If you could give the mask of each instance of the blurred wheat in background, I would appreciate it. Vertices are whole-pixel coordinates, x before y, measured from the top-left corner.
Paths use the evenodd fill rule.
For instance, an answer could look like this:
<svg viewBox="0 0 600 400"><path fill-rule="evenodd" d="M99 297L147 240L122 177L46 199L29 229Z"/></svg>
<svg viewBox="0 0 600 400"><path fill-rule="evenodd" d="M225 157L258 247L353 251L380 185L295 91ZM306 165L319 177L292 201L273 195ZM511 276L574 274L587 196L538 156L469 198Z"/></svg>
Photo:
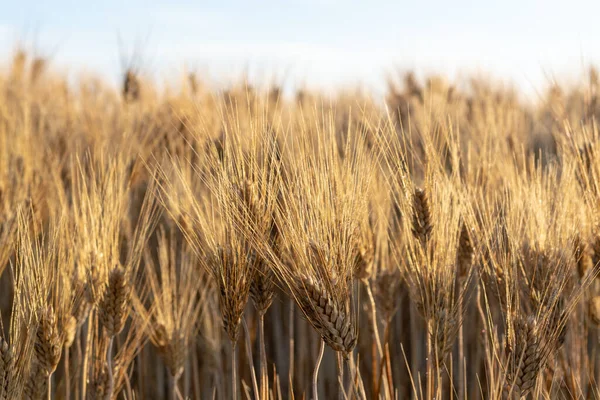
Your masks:
<svg viewBox="0 0 600 400"><path fill-rule="evenodd" d="M0 378L0 399L462 399L600 399L600 139L598 130L600 83L594 68L573 87L552 86L537 102L524 102L514 89L481 78L452 83L436 75L422 81L410 73L390 78L384 103L356 90L327 97L308 89L288 96L279 87L259 88L243 80L224 91L214 90L196 74L186 74L179 84L160 89L133 69L127 70L118 90L92 77L74 83L47 66L46 61L19 50L0 74Z"/></svg>

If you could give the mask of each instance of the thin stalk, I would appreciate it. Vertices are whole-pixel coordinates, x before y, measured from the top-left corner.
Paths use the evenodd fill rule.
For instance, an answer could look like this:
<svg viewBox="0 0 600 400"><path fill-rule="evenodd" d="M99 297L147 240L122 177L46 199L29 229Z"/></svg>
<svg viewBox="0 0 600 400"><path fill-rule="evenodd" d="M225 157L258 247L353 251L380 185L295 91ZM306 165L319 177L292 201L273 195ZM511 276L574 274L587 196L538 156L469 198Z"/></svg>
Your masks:
<svg viewBox="0 0 600 400"><path fill-rule="evenodd" d="M388 393L389 398L393 398L392 393L393 381L390 358L389 348L389 344L390 328L391 321L392 320L388 319L385 324L384 333L384 354L378 369L379 373L377 374L376 387L375 395L379 398L382 383L384 384L384 388L386 393ZM385 373L386 381L383 380L383 374Z"/></svg>
<svg viewBox="0 0 600 400"><path fill-rule="evenodd" d="M231 373L232 377L232 398L233 400L237 400L237 372L236 374L237 366L236 353L237 343L232 341L231 346L232 346L231 353L231 365L232 369Z"/></svg>
<svg viewBox="0 0 600 400"><path fill-rule="evenodd" d="M363 280L364 284L367 291L367 296L368 294L369 301L371 308L371 316L376 345L377 345L377 349L379 357L381 358L383 354L383 349L380 338L379 333L377 321L377 316L376 305L369 280Z"/></svg>
<svg viewBox="0 0 600 400"><path fill-rule="evenodd" d="M114 379L112 361L112 350L114 339L114 337L110 337L108 347L106 355L107 370L108 378L108 384L106 393L105 398L108 400L112 399L112 395L114 388Z"/></svg>
<svg viewBox="0 0 600 400"><path fill-rule="evenodd" d="M290 398L293 398L293 387L294 365L295 361L294 354L295 341L294 339L295 335L294 318L295 318L294 311L294 302L289 300L289 329L288 333L289 337L289 361L288 382L289 388Z"/></svg>
<svg viewBox="0 0 600 400"><path fill-rule="evenodd" d="M197 349L195 345L192 352L191 370L192 376L192 393L195 395L190 397L198 398L202 398L202 392L200 388L200 384L199 380L200 374L200 369L198 366L197 353ZM211 382L212 383L216 388L216 382Z"/></svg>
<svg viewBox="0 0 600 400"><path fill-rule="evenodd" d="M88 361L90 357L91 351L91 344L92 335L91 322L93 317L95 323L95 313L91 313L91 315L85 323L84 326L86 332L84 336L85 340L83 360L82 375L82 398L86 398L87 393Z"/></svg>
<svg viewBox="0 0 600 400"><path fill-rule="evenodd" d="M266 400L268 399L268 379L267 362L265 342L264 325L264 313L259 312L259 341L260 363L260 367L261 395L261 399Z"/></svg>
<svg viewBox="0 0 600 400"><path fill-rule="evenodd" d="M79 375L81 370L82 364L82 357L81 334L81 327L77 329L76 336L76 350L77 358L75 375L74 380L76 382L75 387L75 398L80 398L79 393L80 388L78 383L79 381Z"/></svg>
<svg viewBox="0 0 600 400"><path fill-rule="evenodd" d="M410 326L410 338L413 345L410 352L411 360L410 366L407 367L411 370L411 375L417 377L417 373L422 367L422 347L423 349L422 340L422 333L419 324L420 317L417 314L417 310L413 307L409 306L408 310L409 314ZM419 383L419 387L422 387L420 380L421 379L417 379Z"/></svg>
<svg viewBox="0 0 600 400"><path fill-rule="evenodd" d="M345 399L347 397L345 392L344 385L344 365L342 353L338 352L336 353L337 359L337 367L339 386L339 391L338 398L341 400Z"/></svg>
<svg viewBox="0 0 600 400"><path fill-rule="evenodd" d="M175 400L178 398L177 395L177 382L176 377L172 376L169 372L168 377L169 381L170 397L171 400Z"/></svg>
<svg viewBox="0 0 600 400"><path fill-rule="evenodd" d="M250 369L254 393L256 400L260 399L260 393L258 388L253 358L252 351L252 345L251 341L250 334L245 318L242 318L242 323L245 334L246 349L246 353Z"/></svg>
<svg viewBox="0 0 600 400"><path fill-rule="evenodd" d="M427 330L426 334L427 338L426 343L426 383L427 381L426 390L426 395L428 400L433 400L433 364L432 343L431 336L430 332L432 332L432 321L429 320L427 323Z"/></svg>
<svg viewBox="0 0 600 400"><path fill-rule="evenodd" d="M145 386L144 375L143 371L145 365L143 361L143 357L144 349L142 349L138 354L136 357L136 361L139 368L137 368L137 378L141 397L145 397L146 395Z"/></svg>
<svg viewBox="0 0 600 400"><path fill-rule="evenodd" d="M186 359L184 373L183 377L184 381L183 383L184 389L183 397L185 398L189 398L190 387L191 383L190 370L190 359L189 357Z"/></svg>
<svg viewBox="0 0 600 400"><path fill-rule="evenodd" d="M70 371L69 367L70 367L69 357L70 349L67 347L65 347L64 356L64 368L65 390L65 400L70 400L70 381L71 383L70 376Z"/></svg>
<svg viewBox="0 0 600 400"><path fill-rule="evenodd" d="M384 332L385 338L385 368L387 383L386 387L389 394L390 398L393 398L393 381L391 361L391 357L389 347L390 330L391 320L388 319L386 322L385 333Z"/></svg>
<svg viewBox="0 0 600 400"><path fill-rule="evenodd" d="M320 343L320 348L315 367L313 374L312 388L313 390L313 400L318 400L318 388L317 384L320 365L324 354L325 344L323 340L321 338Z"/></svg>
<svg viewBox="0 0 600 400"><path fill-rule="evenodd" d="M357 399L367 399L366 393L364 388L364 384L360 375L359 369L357 366L358 362L359 361L355 362L353 354L350 354L348 361L348 365L350 373L350 383L352 386L352 390L349 390L351 400L355 394Z"/></svg>
<svg viewBox="0 0 600 400"><path fill-rule="evenodd" d="M378 382L378 367L379 363L377 359L377 352L376 343L373 341L371 344L371 386L372 400L378 400L378 395L377 395L379 383Z"/></svg>
<svg viewBox="0 0 600 400"><path fill-rule="evenodd" d="M465 368L466 368L464 354L464 339L463 320L463 316L462 309L463 305L460 300L458 303L459 310L458 312L459 324L458 347L458 351L459 361L458 359L459 375L458 398L460 400L465 400L466 371Z"/></svg>
<svg viewBox="0 0 600 400"><path fill-rule="evenodd" d="M52 374L48 374L47 381L47 399L50 400L52 399Z"/></svg>
<svg viewBox="0 0 600 400"><path fill-rule="evenodd" d="M125 380L124 378L127 395L127 399L135 399L129 378L127 374L125 374Z"/></svg>

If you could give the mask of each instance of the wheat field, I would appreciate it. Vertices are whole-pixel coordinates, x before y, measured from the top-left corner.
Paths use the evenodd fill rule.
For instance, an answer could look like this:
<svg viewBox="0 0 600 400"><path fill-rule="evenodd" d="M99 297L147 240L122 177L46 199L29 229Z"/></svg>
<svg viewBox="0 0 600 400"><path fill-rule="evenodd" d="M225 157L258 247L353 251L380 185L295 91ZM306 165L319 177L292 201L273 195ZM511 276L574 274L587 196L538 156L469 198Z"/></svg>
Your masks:
<svg viewBox="0 0 600 400"><path fill-rule="evenodd" d="M551 85L536 101L524 101L516 89L481 77L454 83L436 75L422 81L410 73L390 77L386 99L375 99L357 89L326 96L308 89L285 96L279 87L258 88L245 81L219 91L193 73L182 74L178 84L160 88L135 70L128 70L119 89L89 75L74 81L49 66L47 60L19 51L0 68L0 364L0 399L600 399L600 142L597 120L600 115L600 78L594 68L572 86Z"/></svg>

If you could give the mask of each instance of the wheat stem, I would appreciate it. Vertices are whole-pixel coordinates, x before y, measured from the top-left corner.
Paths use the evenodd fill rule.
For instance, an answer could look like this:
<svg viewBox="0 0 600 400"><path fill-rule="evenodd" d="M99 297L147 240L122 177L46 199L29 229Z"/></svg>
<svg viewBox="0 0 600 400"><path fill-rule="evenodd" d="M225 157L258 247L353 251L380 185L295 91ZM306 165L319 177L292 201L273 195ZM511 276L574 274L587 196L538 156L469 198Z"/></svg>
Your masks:
<svg viewBox="0 0 600 400"><path fill-rule="evenodd" d="M65 390L65 400L70 400L70 387L71 383L70 376L70 372L69 368L70 364L69 362L70 356L69 357L70 348L65 348L64 357L64 368Z"/></svg>
<svg viewBox="0 0 600 400"><path fill-rule="evenodd" d="M338 377L339 387L338 399L343 400L347 398L347 396L344 387L344 363L342 354L340 352L336 352Z"/></svg>
<svg viewBox="0 0 600 400"><path fill-rule="evenodd" d="M232 398L233 400L237 400L237 359L236 354L237 346L236 342L231 342L231 365L232 373L231 371L232 378L231 376L232 382Z"/></svg>
<svg viewBox="0 0 600 400"><path fill-rule="evenodd" d="M112 361L112 349L114 341L114 337L110 337L106 355L107 370L108 378L108 384L105 396L106 400L110 400L111 399L114 388L113 362Z"/></svg>
<svg viewBox="0 0 600 400"><path fill-rule="evenodd" d="M426 388L426 395L428 400L433 400L433 367L432 340L430 332L432 332L432 322L430 319L427 323L427 327L426 338L427 336L426 345L426 379L427 383Z"/></svg>
<svg viewBox="0 0 600 400"><path fill-rule="evenodd" d="M250 334L245 318L242 318L242 323L245 334L246 349L246 353L250 369L251 376L254 393L256 399L260 399L260 393L258 387L254 365L253 357L252 352L252 345L251 341Z"/></svg>
<svg viewBox="0 0 600 400"><path fill-rule="evenodd" d="M364 282L367 292L371 308L372 320L374 335L379 357L381 358L383 354L383 349L380 338L379 333L377 321L377 315L376 306L374 298L369 280L364 280Z"/></svg>
<svg viewBox="0 0 600 400"><path fill-rule="evenodd" d="M313 374L312 388L313 394L313 400L318 400L318 388L317 384L320 365L321 364L324 353L325 345L325 343L321 338L320 343L320 348L315 367Z"/></svg>
<svg viewBox="0 0 600 400"><path fill-rule="evenodd" d="M261 399L268 400L268 380L267 361L265 344L264 321L264 313L259 313L258 323L259 333L259 348L260 354L261 394Z"/></svg>
<svg viewBox="0 0 600 400"><path fill-rule="evenodd" d="M288 374L289 386L289 390L290 398L293 398L293 387L294 365L295 360L294 357L294 352L295 344L294 337L295 331L294 322L295 314L294 310L295 305L293 301L289 301L289 356L289 369Z"/></svg>

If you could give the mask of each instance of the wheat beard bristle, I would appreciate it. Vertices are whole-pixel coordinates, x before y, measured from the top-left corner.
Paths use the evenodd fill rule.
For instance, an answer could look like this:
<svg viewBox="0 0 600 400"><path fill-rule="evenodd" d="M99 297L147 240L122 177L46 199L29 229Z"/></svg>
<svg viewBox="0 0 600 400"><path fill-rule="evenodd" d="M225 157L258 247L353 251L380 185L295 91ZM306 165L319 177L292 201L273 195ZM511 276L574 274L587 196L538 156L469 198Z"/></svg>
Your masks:
<svg viewBox="0 0 600 400"><path fill-rule="evenodd" d="M123 329L127 315L127 304L129 296L129 288L127 284L124 270L118 266L110 273L107 287L100 302L99 308L99 321L107 333L108 337L112 337L116 335Z"/></svg>
<svg viewBox="0 0 600 400"><path fill-rule="evenodd" d="M310 278L304 278L299 283L299 287L304 287L306 296L298 295L298 301L300 306L313 326L321 336L325 343L333 349L347 355L351 353L357 342L357 335L351 319L351 314L347 304L341 305L333 299L327 294L327 290Z"/></svg>

